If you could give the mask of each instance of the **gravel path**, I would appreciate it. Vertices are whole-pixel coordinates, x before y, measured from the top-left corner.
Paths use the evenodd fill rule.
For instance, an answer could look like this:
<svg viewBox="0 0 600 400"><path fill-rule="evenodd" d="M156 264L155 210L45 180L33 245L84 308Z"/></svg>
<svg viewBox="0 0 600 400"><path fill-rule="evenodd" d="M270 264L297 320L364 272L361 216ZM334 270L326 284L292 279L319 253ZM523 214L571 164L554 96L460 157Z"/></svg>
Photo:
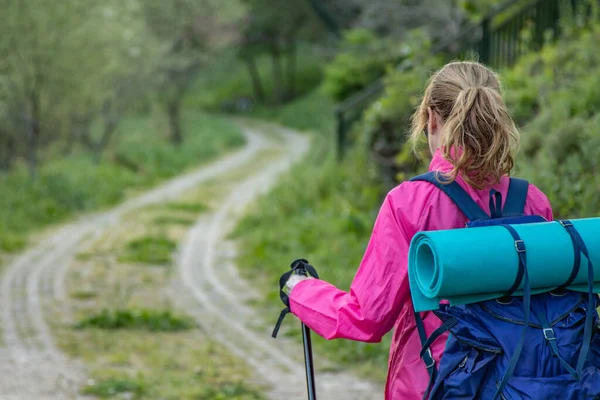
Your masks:
<svg viewBox="0 0 600 400"><path fill-rule="evenodd" d="M45 304L67 302L64 284L67 269L72 259L112 226L120 222L125 213L152 204L175 199L198 184L225 174L234 169L250 165L259 152L274 146L282 150L282 157L277 158L236 185L217 210L203 216L190 231L186 241L180 246L178 257L179 276L173 286L174 299L201 323L203 327L235 353L246 360L258 372L257 379L270 387L269 392L273 399L303 399L306 395L300 347L283 339L273 340L267 335L260 336L250 328L260 318L250 307L241 304L250 293L239 280L232 260L235 248L226 238L247 205L276 182L276 178L309 149L309 138L282 128L283 141L270 139L259 131L246 129L247 146L194 172L179 177L105 212L85 216L62 227L15 259L3 269L0 285L2 343L0 343L0 399L5 400L59 400L84 399L77 391L86 381L85 369L62 354L55 346L45 314ZM318 393L321 399L371 400L383 398L382 389L348 375L318 373Z"/></svg>
<svg viewBox="0 0 600 400"><path fill-rule="evenodd" d="M276 341L267 334L259 335L249 327L259 325L264 316L258 315L256 311L244 303L253 294L239 277L233 261L235 254L235 246L227 240L227 236L250 203L276 183L277 177L308 151L309 143L307 138L292 131L283 129L282 133L285 139L283 143L277 143L283 150L282 156L237 184L217 209L207 216L202 217L190 231L186 241L181 245L178 260L180 275L174 291L180 299L185 296L182 288L187 289L187 293L195 302L188 298L183 305L215 338L219 340L238 356L243 358L258 372L258 379L269 387L270 399L306 399L306 387L301 345L284 339L281 334ZM372 400L384 398L382 387L346 374L328 373L316 370L317 395L321 399ZM269 322L274 324L277 315L271 315Z"/></svg>

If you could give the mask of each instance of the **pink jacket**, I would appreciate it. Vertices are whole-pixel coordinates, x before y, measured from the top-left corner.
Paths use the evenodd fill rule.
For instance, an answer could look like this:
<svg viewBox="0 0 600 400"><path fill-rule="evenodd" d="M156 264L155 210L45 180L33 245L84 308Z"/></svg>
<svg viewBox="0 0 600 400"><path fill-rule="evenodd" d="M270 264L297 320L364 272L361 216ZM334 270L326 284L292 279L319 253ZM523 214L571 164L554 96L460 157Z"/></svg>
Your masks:
<svg viewBox="0 0 600 400"><path fill-rule="evenodd" d="M290 293L291 311L312 330L326 339L342 338L366 342L378 342L394 327L388 365L388 374L385 392L385 400L421 400L429 379L428 373L419 355L421 346L413 315L407 270L407 260L410 241L417 231L438 230L464 227L466 219L449 198L429 182L404 182L388 193L377 217L370 240L349 292L343 291L324 281L315 279L301 281ZM539 189L530 184L525 210L526 214L538 214L552 221L552 210L547 198ZM489 190L478 191L470 187L459 177L457 181L485 211L489 213ZM431 161L429 170L450 171L451 165L438 150ZM431 311L422 314L428 336L441 324L439 320ZM446 335L433 343L432 350L435 359L438 363L444 350ZM502 193L503 201L506 197L509 179L505 177L494 188Z"/></svg>

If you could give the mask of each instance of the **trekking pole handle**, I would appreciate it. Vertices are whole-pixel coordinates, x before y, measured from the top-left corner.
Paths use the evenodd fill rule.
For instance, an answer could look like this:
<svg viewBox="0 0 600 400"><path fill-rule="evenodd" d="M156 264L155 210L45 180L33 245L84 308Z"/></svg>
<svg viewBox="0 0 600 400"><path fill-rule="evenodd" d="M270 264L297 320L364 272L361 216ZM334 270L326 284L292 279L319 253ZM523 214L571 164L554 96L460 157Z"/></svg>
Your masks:
<svg viewBox="0 0 600 400"><path fill-rule="evenodd" d="M310 330L304 323L301 323L302 331L304 353L305 365L305 370L307 382L307 388L308 400L317 400L316 391L314 368L312 350L312 344ZM317 275L313 267L309 264L307 260L300 259L293 262L291 266L293 274L306 276L313 275L311 276ZM309 268L313 271L308 270Z"/></svg>

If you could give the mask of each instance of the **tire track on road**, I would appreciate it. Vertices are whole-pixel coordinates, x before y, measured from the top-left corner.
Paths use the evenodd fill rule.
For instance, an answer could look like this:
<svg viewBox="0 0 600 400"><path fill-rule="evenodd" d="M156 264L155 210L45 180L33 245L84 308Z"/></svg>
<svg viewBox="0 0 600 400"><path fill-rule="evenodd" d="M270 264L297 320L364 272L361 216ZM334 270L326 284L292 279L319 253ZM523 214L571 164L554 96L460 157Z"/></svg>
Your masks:
<svg viewBox="0 0 600 400"><path fill-rule="evenodd" d="M91 240L119 222L122 216L131 211L149 205L174 199L200 183L219 176L250 161L265 145L264 136L247 129L244 133L247 142L245 147L193 172L183 175L128 201L109 211L85 216L61 228L14 260L5 267L0 284L0 298L3 304L1 323L3 342L0 348L0 392L3 400L64 400L84 398L77 392L85 380L85 372L72 360L68 360L55 346L48 323L44 314L45 303L52 299L66 301L64 281L69 264L82 247L88 245Z"/></svg>
<svg viewBox="0 0 600 400"><path fill-rule="evenodd" d="M239 357L243 357L259 373L261 381L269 387L268 392L271 399L298 399L306 397L305 379L301 347L296 343L282 337L276 342L266 334L262 336L249 327L262 319L256 311L245 305L245 291L240 289L240 277L224 257L232 251L226 238L250 203L276 183L277 178L309 150L309 141L307 137L286 129L281 129L285 141L281 144L283 152L281 157L236 185L219 207L209 216L203 216L191 230L180 248L178 260L180 279L174 292L181 296L180 286L186 288L197 304L188 301L183 303L187 311L196 317L201 325ZM317 375L318 394L321 398L328 399L341 398L349 400L383 399L383 388L349 374L328 372Z"/></svg>

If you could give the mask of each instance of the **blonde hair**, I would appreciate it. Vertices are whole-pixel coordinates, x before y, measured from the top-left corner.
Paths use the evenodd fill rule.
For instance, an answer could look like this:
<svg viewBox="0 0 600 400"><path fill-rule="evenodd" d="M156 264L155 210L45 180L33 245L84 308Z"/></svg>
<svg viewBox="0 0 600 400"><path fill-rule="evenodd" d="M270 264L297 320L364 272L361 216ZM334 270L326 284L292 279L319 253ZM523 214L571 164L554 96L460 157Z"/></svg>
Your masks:
<svg viewBox="0 0 600 400"><path fill-rule="evenodd" d="M478 62L450 62L431 76L420 105L412 117L412 127L409 139L415 151L428 121L428 107L439 114L443 123L441 147L444 157L452 163L453 169L446 177L451 183L459 173L467 183L477 189L483 189L499 182L501 177L510 173L514 165L514 153L519 143L519 133L510 115L502 97L500 83L495 73Z"/></svg>

